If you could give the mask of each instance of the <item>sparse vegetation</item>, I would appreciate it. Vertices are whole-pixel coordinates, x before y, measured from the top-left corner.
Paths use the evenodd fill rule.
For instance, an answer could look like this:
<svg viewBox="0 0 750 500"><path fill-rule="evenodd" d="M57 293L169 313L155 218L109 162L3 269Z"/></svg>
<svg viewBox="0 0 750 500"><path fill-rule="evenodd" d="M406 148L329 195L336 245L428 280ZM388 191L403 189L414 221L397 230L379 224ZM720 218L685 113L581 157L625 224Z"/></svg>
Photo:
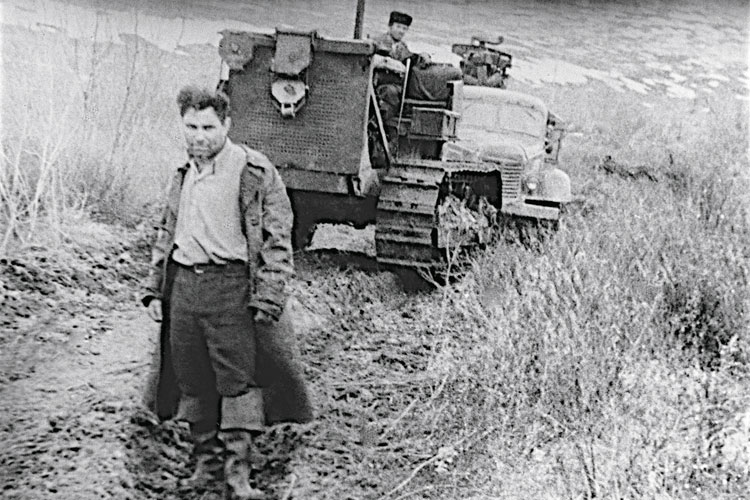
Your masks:
<svg viewBox="0 0 750 500"><path fill-rule="evenodd" d="M541 245L527 245L506 237L475 260L466 278L429 293L405 294L388 273L334 272L307 260L294 287L305 313L321 320L307 330L301 342L308 375L318 394L320 417L293 458L294 498L465 499L585 498L630 499L743 499L750 489L750 252L748 103L718 91L694 101L620 93L603 86L530 88L511 80L509 87L539 95L572 125L561 157L583 202L570 206L561 227ZM6 81L14 81L3 94L2 163L0 173L0 256L23 260L32 246L65 240L74 249L75 233L64 228L90 217L124 225L151 224L167 171L181 152L172 95L184 81L213 83L218 63L212 47L197 48L189 57L163 53L141 39L127 38L122 45L73 43L59 33L32 33L3 26L3 44L19 56L3 62ZM658 181L622 179L594 168L607 154L619 162L648 169ZM133 485L146 498L172 498L150 487L154 478ZM79 261L73 252L55 258ZM48 294L77 284L63 283ZM159 472L130 470L145 476Z"/></svg>
<svg viewBox="0 0 750 500"><path fill-rule="evenodd" d="M181 152L179 129L174 119L174 94L184 80L211 83L216 77L211 59L215 51L208 47L196 49L195 60L205 56L205 63L195 65L204 71L196 72L187 62L188 57L162 51L137 35L122 35L119 41L93 43L81 40L71 41L61 30L32 32L3 24L4 53L13 55L4 59L4 81L14 83L4 86L3 103L2 168L0 172L0 198L3 202L0 217L0 253L11 247L33 242L39 227L59 227L66 217L77 218L82 210L100 219L129 224L135 223L147 216L160 196L170 167Z"/></svg>

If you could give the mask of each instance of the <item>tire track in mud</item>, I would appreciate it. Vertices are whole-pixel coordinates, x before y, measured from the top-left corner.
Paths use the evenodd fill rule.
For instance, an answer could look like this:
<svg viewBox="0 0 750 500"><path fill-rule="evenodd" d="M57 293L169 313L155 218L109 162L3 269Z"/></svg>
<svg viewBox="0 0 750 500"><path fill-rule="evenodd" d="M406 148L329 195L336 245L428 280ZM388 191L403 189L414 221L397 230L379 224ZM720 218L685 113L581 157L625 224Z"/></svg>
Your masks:
<svg viewBox="0 0 750 500"><path fill-rule="evenodd" d="M0 391L0 498L33 500L51 498L89 500L105 498L141 500L217 499L220 488L218 484L209 491L192 491L180 486L180 480L191 475L190 445L186 426L172 421L161 422L141 405L141 397L158 337L158 328L130 298L134 289L113 299L101 298L86 304L85 314L74 315L77 326L65 342L46 343L43 355L31 359L23 378L11 379ZM300 276L292 282L290 304L306 374L319 416L313 423L300 426L284 425L271 427L260 437L253 465L256 482L275 498L319 499L360 498L386 487L402 475L401 467L429 449L424 443L412 442L408 446L379 436L382 429L392 416L405 414L415 401L428 401L439 382L435 373L426 372L429 357L435 353L428 326L419 320L432 305L429 297L406 299L404 295L384 292L398 288L397 278L389 273L375 273L363 284L360 271L332 272L328 266L318 268L319 256L299 257ZM34 331L39 335L58 330L71 331L57 309L57 316Z"/></svg>
<svg viewBox="0 0 750 500"><path fill-rule="evenodd" d="M138 498L133 491L137 483L128 467L133 451L133 427L138 424L140 386L135 381L144 377L157 330L143 314L114 312L113 323L117 326L88 340L85 349L77 349L85 333L81 332L59 347L59 356L41 362L30 377L10 383L0 393L0 413L3 417L0 427L0 480L3 498L17 498L30 499L55 497L83 499L90 498Z"/></svg>
<svg viewBox="0 0 750 500"><path fill-rule="evenodd" d="M193 498L219 498L220 484L207 491L193 491L180 486L180 480L191 475L192 467L189 459L191 446L186 425L172 421L162 422L142 406L142 397L158 337L158 326L149 319L143 310L136 309L125 312L112 312L109 319L113 327L92 337L85 327L59 345L55 356L46 355L28 361L36 364L25 377L9 382L0 391L0 498L25 500L46 499L50 497L81 500L106 498L175 500ZM268 429L258 441L258 460L254 464L256 480L270 492L288 489L289 466L294 449L301 443L309 429L279 425ZM44 329L54 329L55 325L47 325Z"/></svg>

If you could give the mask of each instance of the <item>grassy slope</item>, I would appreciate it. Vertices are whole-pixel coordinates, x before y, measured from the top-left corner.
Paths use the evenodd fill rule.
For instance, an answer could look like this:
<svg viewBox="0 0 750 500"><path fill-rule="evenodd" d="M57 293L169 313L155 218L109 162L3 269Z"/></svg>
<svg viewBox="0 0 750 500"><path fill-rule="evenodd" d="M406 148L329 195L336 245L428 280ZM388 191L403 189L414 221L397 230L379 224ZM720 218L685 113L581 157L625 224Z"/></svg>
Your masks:
<svg viewBox="0 0 750 500"><path fill-rule="evenodd" d="M748 230L745 196L747 183L747 110L726 97L706 100L707 111L669 99L651 98L647 109L627 95L591 88L558 91L546 96L582 136L569 141L563 158L586 202L569 213L559 233L537 249L505 241L476 261L473 274L456 286L412 299L383 292L382 276L314 278L333 299L341 325L309 359L319 361L327 349L342 353L330 360L341 368L319 375L327 396L331 432L345 433L356 460L329 481L326 498L339 498L361 481L388 492L418 469L420 473L391 496L413 491L416 497L464 498L479 494L502 498L743 498L748 487L748 378L747 374ZM656 183L611 177L593 168L605 154L631 166L644 165L659 179ZM699 368L716 363L714 339L722 341L720 364L713 370ZM322 460L330 450L312 456Z"/></svg>
<svg viewBox="0 0 750 500"><path fill-rule="evenodd" d="M571 210L558 234L536 250L506 240L477 260L474 273L454 287L416 296L400 293L389 275L302 268L297 295L326 322L304 339L304 356L320 399L322 419L297 462L299 497L336 499L365 497L488 498L741 498L748 486L748 441L747 312L748 303L747 106L728 95L707 95L695 102L617 93L600 85L583 87L531 89L572 124L562 159L585 203ZM5 187L11 186L17 241L33 243L39 233L30 216L46 214L55 222L67 218L74 203L133 222L157 199L165 168L180 152L171 96L183 80L213 82L215 56L212 48L196 47L189 58L163 54L144 44L106 47L75 46L57 34L44 35L45 52L28 43L30 33L5 29L4 47L20 55L5 66L16 83L4 97L4 109L26 109L4 119ZM630 166L644 165L657 175L659 182L629 181L594 170L605 154ZM727 342L715 371L698 368L711 357L681 350L687 341L710 353L715 336Z"/></svg>

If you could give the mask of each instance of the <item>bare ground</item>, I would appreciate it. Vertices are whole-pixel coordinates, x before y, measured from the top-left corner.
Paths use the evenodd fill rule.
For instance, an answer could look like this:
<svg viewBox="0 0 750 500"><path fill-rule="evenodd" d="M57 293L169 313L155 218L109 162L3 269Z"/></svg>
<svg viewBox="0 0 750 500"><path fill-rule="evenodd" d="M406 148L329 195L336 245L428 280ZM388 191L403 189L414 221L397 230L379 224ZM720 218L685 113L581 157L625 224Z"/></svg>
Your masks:
<svg viewBox="0 0 750 500"><path fill-rule="evenodd" d="M189 442L185 426L175 422L160 422L142 406L142 397L158 336L158 328L136 301L139 280L144 275L147 245L140 233L92 223L86 241L66 242L57 249L39 248L1 260L4 314L2 318L0 390L0 478L3 499L71 498L162 499L209 498L217 491L198 492L181 489L179 480L190 475ZM368 428L368 420L376 415L398 414L408 407L408 398L431 388L429 376L412 381L408 374L423 370L430 346L418 335L406 342L397 338L400 324L414 323L413 309L424 307L390 291L391 311L383 315L379 305L348 311L346 296L357 292L361 281L351 276L352 271L336 271L327 258L300 256L291 309L303 350L303 360L320 415L319 421L307 426L280 425L271 428L260 438L255 477L258 483L279 498L340 498L345 490L356 497L384 486L371 481L380 474L366 465L376 451L383 457L404 457L405 450L388 442L374 442L377 434ZM381 291L399 289L394 277L385 272L370 278L377 290L362 292L375 296ZM331 278L340 296L331 296L321 282ZM361 410L365 403L375 414ZM374 327L382 333L368 336ZM361 324L349 320L358 315ZM398 386L400 394L390 394Z"/></svg>
<svg viewBox="0 0 750 500"><path fill-rule="evenodd" d="M154 326L137 311L109 314L112 327L93 335L81 328L65 341L56 345L56 355L37 361L36 368L28 377L11 383L3 389L0 407L4 420L0 434L4 498L48 498L54 495L63 498L135 498L127 492L135 486L125 458L132 454L132 427L140 423L133 409L137 406L139 378L147 369L147 353L153 348Z"/></svg>

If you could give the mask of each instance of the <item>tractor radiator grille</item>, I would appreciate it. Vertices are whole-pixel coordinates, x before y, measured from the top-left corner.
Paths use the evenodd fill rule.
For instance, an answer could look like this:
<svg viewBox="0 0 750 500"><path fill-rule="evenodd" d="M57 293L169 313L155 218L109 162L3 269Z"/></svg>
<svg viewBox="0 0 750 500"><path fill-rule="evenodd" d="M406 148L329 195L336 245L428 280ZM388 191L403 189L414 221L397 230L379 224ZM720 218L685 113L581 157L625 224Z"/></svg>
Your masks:
<svg viewBox="0 0 750 500"><path fill-rule="evenodd" d="M283 118L276 108L270 91L272 82L277 78L270 70L273 48L258 46L244 70L231 75L229 90L232 100L233 127L230 136L240 142L244 142L266 154L273 163L279 166L292 165L303 169L341 174L358 173L365 140L365 128L367 119L369 74L366 59L358 55L347 55L316 52L311 67L306 71L309 94L306 103L294 118Z"/></svg>

